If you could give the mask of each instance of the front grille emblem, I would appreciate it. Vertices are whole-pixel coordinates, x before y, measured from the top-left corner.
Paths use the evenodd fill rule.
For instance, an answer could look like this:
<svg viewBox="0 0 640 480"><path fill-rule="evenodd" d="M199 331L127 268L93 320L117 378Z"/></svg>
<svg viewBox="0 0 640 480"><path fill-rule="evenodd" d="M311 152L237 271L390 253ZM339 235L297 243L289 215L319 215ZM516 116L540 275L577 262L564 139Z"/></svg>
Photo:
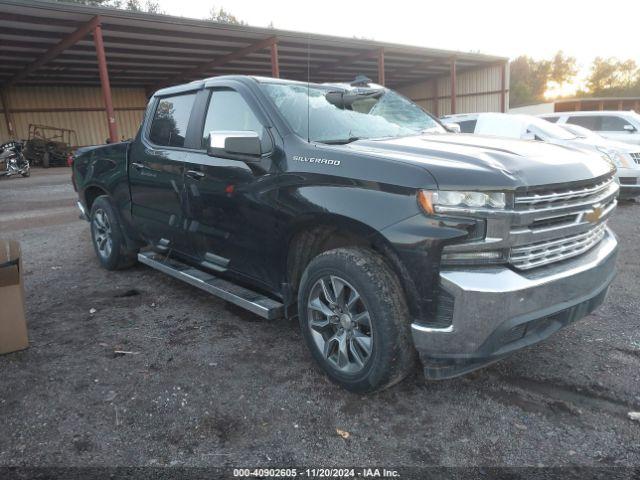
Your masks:
<svg viewBox="0 0 640 480"><path fill-rule="evenodd" d="M590 223L595 224L599 222L602 216L603 212L603 208L599 206L595 206L592 211L587 213L584 215L584 219Z"/></svg>

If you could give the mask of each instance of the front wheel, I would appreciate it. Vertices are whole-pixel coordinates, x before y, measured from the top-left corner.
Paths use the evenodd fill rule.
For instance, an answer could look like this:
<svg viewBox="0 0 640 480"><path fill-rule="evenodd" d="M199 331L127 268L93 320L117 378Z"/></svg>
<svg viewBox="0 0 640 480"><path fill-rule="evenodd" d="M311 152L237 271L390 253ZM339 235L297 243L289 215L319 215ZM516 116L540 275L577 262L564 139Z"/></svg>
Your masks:
<svg viewBox="0 0 640 480"><path fill-rule="evenodd" d="M348 390L361 393L385 389L401 380L414 368L416 355L411 341L408 311L403 291L398 278L383 258L373 251L362 248L340 248L323 253L311 261L303 275L298 294L298 309L301 329L306 343L316 361L332 380Z"/></svg>
<svg viewBox="0 0 640 480"><path fill-rule="evenodd" d="M136 259L137 251L132 250L127 247L126 242L122 228L119 223L115 210L107 196L103 195L98 197L93 203L90 214L91 230L92 240L95 252L99 260L103 267L109 270L123 269L131 266L136 263Z"/></svg>

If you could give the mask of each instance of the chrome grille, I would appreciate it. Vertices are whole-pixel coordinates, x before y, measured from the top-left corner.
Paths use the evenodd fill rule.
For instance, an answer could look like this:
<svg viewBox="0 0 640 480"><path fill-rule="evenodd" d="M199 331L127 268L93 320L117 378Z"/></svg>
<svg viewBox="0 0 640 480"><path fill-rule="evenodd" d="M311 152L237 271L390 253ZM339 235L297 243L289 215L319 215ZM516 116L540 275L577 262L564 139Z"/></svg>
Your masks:
<svg viewBox="0 0 640 480"><path fill-rule="evenodd" d="M536 243L520 247L512 248L510 255L510 263L514 266L519 269L525 270L574 257L587 251L601 241L606 232L606 221L588 231L580 234L563 237L548 241Z"/></svg>
<svg viewBox="0 0 640 480"><path fill-rule="evenodd" d="M613 186L614 181L614 177L609 177L587 184L583 184L579 186L535 189L533 191L522 194L517 194L514 201L516 210L535 210L561 208L580 204L597 202L603 195L607 195Z"/></svg>
<svg viewBox="0 0 640 480"><path fill-rule="evenodd" d="M640 164L640 152L635 152L637 153L630 153L631 158L637 163Z"/></svg>
<svg viewBox="0 0 640 480"><path fill-rule="evenodd" d="M586 252L602 240L606 232L606 219L616 206L616 197L619 187L612 175L591 181L562 186L542 187L532 188L521 194L516 194L514 201L515 209L519 214L522 224L517 226L513 225L510 231L511 247L509 253L509 262L518 269L526 270L574 257Z"/></svg>
<svg viewBox="0 0 640 480"><path fill-rule="evenodd" d="M474 255L490 252L504 259L513 267L520 270L532 269L581 255L597 245L607 234L606 221L616 208L619 185L612 174L594 179L570 183L528 187L514 193L512 208L501 211L486 211L466 212L471 216L485 217L485 238L481 241L473 241L445 246L446 253Z"/></svg>

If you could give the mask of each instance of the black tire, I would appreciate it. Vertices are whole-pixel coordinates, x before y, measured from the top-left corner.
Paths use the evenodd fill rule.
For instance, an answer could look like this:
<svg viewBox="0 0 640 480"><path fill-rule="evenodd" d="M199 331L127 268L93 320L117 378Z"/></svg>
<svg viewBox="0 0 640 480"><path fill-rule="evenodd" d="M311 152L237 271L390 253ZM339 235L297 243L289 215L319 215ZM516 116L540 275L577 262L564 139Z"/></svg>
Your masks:
<svg viewBox="0 0 640 480"><path fill-rule="evenodd" d="M400 381L410 373L416 364L416 354L411 338L409 315L405 297L398 278L382 256L366 248L340 248L322 253L311 261L302 276L298 296L298 309L300 325L304 339L314 359L333 381L350 391L360 393L378 391L389 387ZM338 287L332 284L332 293L328 296L354 298L360 313L353 314L345 301L342 310L337 299L333 306L342 312L336 325L335 315L331 321L324 307L332 302L323 302L323 312L316 308L318 300L327 299L327 293L323 286L323 281L338 282ZM342 344L336 337L340 331L346 332L345 348L348 354L341 357L353 360L353 367L347 362L340 362ZM370 338L365 344L371 345L369 351L351 343L355 336L365 337L369 334ZM359 324L353 320L367 312L368 322ZM345 316L350 317L352 322L341 320ZM334 293L340 289L340 296ZM314 307L309 305L310 297Z"/></svg>
<svg viewBox="0 0 640 480"><path fill-rule="evenodd" d="M96 198L92 206L90 214L90 220L92 241L96 255L102 266L108 270L114 270L127 268L133 266L137 261L137 250L132 250L127 247L126 241L116 213L108 196L103 195Z"/></svg>

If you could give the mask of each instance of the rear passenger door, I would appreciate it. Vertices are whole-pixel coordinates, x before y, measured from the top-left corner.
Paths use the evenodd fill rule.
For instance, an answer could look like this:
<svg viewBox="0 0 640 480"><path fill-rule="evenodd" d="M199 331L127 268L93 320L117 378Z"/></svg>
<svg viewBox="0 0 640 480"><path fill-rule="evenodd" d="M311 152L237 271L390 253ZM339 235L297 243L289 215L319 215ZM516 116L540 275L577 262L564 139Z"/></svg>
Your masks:
<svg viewBox="0 0 640 480"><path fill-rule="evenodd" d="M185 175L185 182L188 193L189 235L193 251L202 266L215 271L228 271L271 286L265 251L273 228L274 214L268 200L270 179L274 177L270 172L272 164L268 153L261 159L250 162L209 156L206 150L209 144L210 132L252 131L259 134L265 153L273 150L272 137L265 127L266 119L250 94L244 93L241 84L234 87L222 86L209 89L201 93L207 95L201 100L206 107L203 112L199 151L188 154Z"/></svg>
<svg viewBox="0 0 640 480"><path fill-rule="evenodd" d="M612 115L606 115L601 117L600 134L608 138L619 141L633 143L640 143L640 134L635 126L628 120L622 116Z"/></svg>
<svg viewBox="0 0 640 480"><path fill-rule="evenodd" d="M183 176L185 156L189 146L187 134L196 95L196 91L178 94L157 98L150 107L152 113L141 129L137 140L133 142L129 157L129 181L132 204L132 216L136 226L148 242L158 250L189 254L189 247L184 228L186 199Z"/></svg>

